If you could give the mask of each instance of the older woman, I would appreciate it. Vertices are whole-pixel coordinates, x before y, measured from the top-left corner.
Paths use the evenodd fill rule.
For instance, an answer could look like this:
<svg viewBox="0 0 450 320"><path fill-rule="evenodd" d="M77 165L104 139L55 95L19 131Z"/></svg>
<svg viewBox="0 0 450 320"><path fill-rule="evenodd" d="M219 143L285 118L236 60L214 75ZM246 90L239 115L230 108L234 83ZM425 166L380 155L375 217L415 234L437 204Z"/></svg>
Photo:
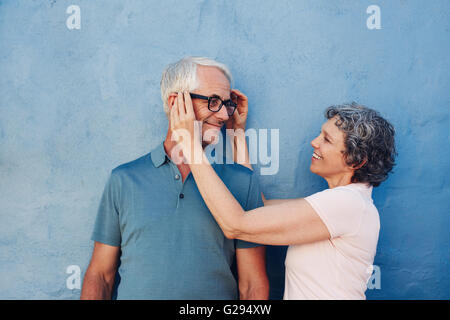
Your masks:
<svg viewBox="0 0 450 320"><path fill-rule="evenodd" d="M371 274L379 233L379 215L371 197L372 189L384 181L394 165L395 147L393 126L375 111L355 104L327 108L325 114L327 121L323 124L320 133L311 143L313 149L310 170L327 181L329 188L304 198L284 200L267 200L264 207L245 212L217 175L204 154L202 163L191 163L190 168L205 202L227 238L235 238L268 245L289 245L285 263L286 275L284 299L365 299L366 284ZM171 111L171 128L188 130L193 135L195 117L192 108L192 104L188 93L180 94ZM193 159L193 149L201 150L201 142L193 139L180 141L185 159ZM235 120L242 121L238 114L247 114L247 98L240 94Z"/></svg>

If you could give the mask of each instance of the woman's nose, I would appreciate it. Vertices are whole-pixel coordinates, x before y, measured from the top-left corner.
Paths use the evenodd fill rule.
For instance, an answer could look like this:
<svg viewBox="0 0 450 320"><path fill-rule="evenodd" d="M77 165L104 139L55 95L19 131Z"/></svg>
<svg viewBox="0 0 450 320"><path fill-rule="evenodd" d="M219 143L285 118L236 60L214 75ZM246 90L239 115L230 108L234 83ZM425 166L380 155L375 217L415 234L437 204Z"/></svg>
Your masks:
<svg viewBox="0 0 450 320"><path fill-rule="evenodd" d="M319 148L318 141L318 137L317 137L311 141L311 145L314 149L318 149Z"/></svg>

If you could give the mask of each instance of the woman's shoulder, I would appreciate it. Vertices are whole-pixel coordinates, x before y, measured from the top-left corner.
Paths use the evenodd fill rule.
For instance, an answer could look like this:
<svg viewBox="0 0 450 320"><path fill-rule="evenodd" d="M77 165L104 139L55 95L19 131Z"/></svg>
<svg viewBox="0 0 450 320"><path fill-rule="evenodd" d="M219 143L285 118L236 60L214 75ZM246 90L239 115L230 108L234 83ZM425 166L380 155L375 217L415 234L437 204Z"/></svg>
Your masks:
<svg viewBox="0 0 450 320"><path fill-rule="evenodd" d="M349 198L355 198L359 199L363 201L372 200L372 186L368 185L364 183L352 183L347 185L326 189L322 191L317 193L317 194L321 193L325 195L329 195L342 197Z"/></svg>
<svg viewBox="0 0 450 320"><path fill-rule="evenodd" d="M347 185L338 187L333 189L337 189L341 194L346 194L349 196L347 197L357 198L361 201L365 203L371 203L373 202L372 197L372 191L373 187L367 184L363 183L352 183Z"/></svg>
<svg viewBox="0 0 450 320"><path fill-rule="evenodd" d="M354 209L352 211L360 212L366 208L368 204L372 202L371 193L371 188L364 184L354 183L348 185L331 188L313 194L305 198L309 202L321 207L326 207L327 209L348 210Z"/></svg>

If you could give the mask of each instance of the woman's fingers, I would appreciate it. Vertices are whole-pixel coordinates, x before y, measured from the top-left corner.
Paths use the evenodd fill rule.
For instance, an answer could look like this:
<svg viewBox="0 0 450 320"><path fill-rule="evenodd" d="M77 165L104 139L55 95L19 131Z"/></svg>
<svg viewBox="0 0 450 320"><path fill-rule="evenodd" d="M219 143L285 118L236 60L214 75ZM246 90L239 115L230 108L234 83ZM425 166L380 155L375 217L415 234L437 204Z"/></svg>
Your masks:
<svg viewBox="0 0 450 320"><path fill-rule="evenodd" d="M245 113L246 115L248 108L248 99L246 95L245 95L237 89L234 89L230 91L237 97L237 109L238 109L240 113Z"/></svg>
<svg viewBox="0 0 450 320"><path fill-rule="evenodd" d="M170 116L171 128L173 132L177 127L179 124L179 112L178 103L178 99L175 99L175 100L170 112Z"/></svg>
<svg viewBox="0 0 450 320"><path fill-rule="evenodd" d="M248 100L247 96L237 89L232 89L231 92L235 93L237 97L243 100Z"/></svg>
<svg viewBox="0 0 450 320"><path fill-rule="evenodd" d="M195 115L193 107L192 101L188 92L179 92L175 98L174 103L170 112L170 125L171 129L175 136L178 136L176 132L180 129L186 130L192 135L194 130L195 124Z"/></svg>
<svg viewBox="0 0 450 320"><path fill-rule="evenodd" d="M195 118L194 113L192 101L190 95L188 91L184 92L184 98L186 114L188 119L193 119Z"/></svg>
<svg viewBox="0 0 450 320"><path fill-rule="evenodd" d="M235 124L235 126L234 124L235 129L242 128L240 129L245 129L248 112L248 100L247 96L237 89L233 89L232 88L231 93L236 96L237 100L237 107L233 115L233 120Z"/></svg>
<svg viewBox="0 0 450 320"><path fill-rule="evenodd" d="M183 93L179 92L178 92L177 99L178 107L179 119L184 121L186 113L185 110L184 96Z"/></svg>
<svg viewBox="0 0 450 320"><path fill-rule="evenodd" d="M176 98L177 106L178 116L181 121L188 120L195 120L195 118L192 101L189 92L181 92L177 93L177 100Z"/></svg>
<svg viewBox="0 0 450 320"><path fill-rule="evenodd" d="M240 123L242 121L241 116L239 113L239 111L237 108L233 114L233 119L235 122L236 123Z"/></svg>
<svg viewBox="0 0 450 320"><path fill-rule="evenodd" d="M232 89L231 92L237 97L237 101L238 107L248 107L248 99L246 95L245 95L237 89Z"/></svg>

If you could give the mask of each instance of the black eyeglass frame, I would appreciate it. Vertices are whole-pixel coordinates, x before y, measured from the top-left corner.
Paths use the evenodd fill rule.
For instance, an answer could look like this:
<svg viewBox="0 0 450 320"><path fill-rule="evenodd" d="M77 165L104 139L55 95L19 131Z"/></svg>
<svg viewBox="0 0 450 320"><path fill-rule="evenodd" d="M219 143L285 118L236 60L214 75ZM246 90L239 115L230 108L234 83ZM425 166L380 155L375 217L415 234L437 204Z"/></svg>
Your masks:
<svg viewBox="0 0 450 320"><path fill-rule="evenodd" d="M227 116L232 116L237 108L237 104L230 99L223 101L220 97L215 95L210 97L205 96L196 94L194 93L190 93L191 98L196 99L208 100L208 109L212 112L219 112L224 105L228 108L233 107L234 108L232 113L230 115L227 108L227 113L229 115ZM217 110L212 110L210 104L212 99L218 99L222 102L221 103Z"/></svg>

